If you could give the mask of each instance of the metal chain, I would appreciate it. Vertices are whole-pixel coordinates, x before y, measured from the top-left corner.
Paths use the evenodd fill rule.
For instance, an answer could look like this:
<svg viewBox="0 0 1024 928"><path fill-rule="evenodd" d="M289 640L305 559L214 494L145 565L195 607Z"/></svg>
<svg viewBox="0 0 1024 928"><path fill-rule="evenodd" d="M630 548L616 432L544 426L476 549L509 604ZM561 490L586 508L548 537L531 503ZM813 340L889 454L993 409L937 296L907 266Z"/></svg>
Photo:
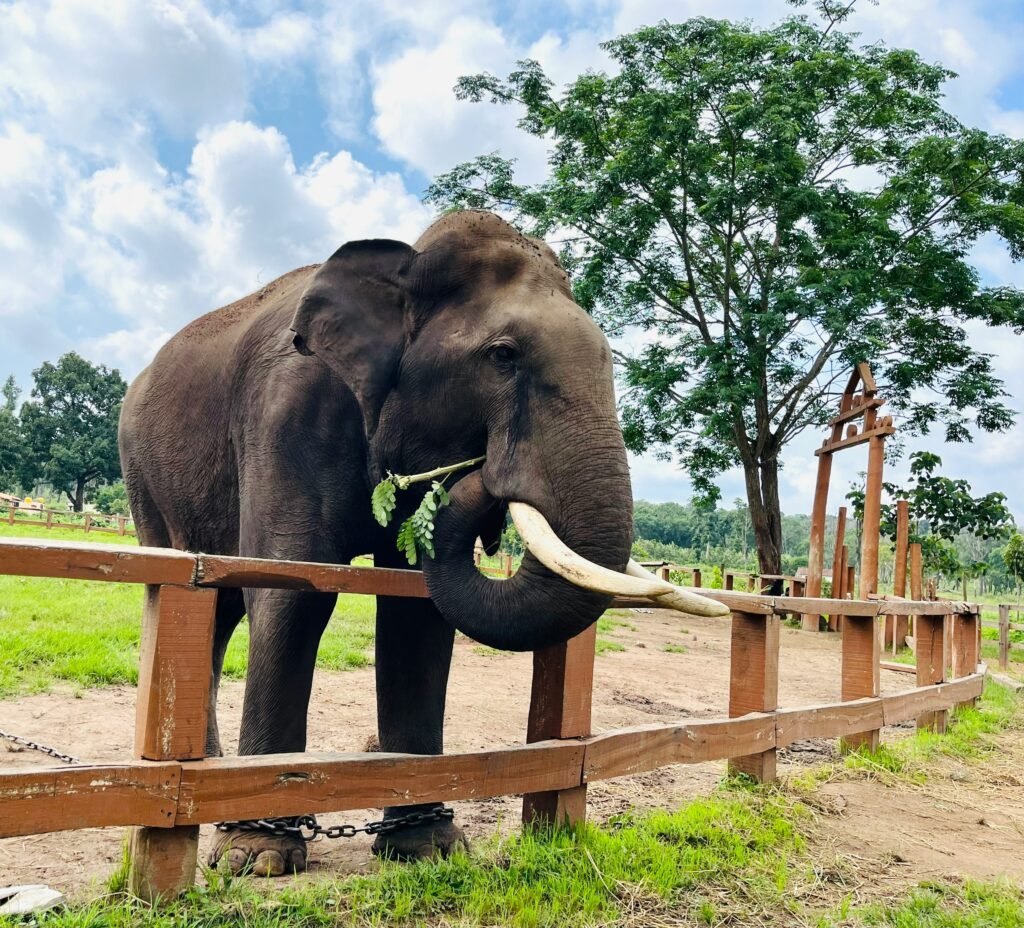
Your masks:
<svg viewBox="0 0 1024 928"><path fill-rule="evenodd" d="M376 835L381 834L386 835L405 828L437 821L454 819L454 811L443 807L434 810L413 812L402 816L367 823L360 827L348 824L342 824L325 827L319 825L314 815L307 815L295 817L221 822L216 827L222 831L239 830L245 832L257 831L275 837L296 836L308 842L318 837L333 839L354 837L358 834Z"/></svg>
<svg viewBox="0 0 1024 928"><path fill-rule="evenodd" d="M50 756L68 764L78 765L83 763L80 759L69 754L64 753L55 748L41 744L8 732L0 731L0 739L15 743L34 751Z"/></svg>

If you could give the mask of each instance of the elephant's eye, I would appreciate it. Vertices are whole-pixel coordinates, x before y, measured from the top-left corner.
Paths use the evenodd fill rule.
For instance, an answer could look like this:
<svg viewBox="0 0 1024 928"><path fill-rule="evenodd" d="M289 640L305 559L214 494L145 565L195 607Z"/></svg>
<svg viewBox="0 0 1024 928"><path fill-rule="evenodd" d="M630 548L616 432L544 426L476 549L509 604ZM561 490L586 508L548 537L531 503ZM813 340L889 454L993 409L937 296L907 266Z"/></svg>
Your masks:
<svg viewBox="0 0 1024 928"><path fill-rule="evenodd" d="M516 359L516 350L507 344L498 344L490 348L488 353L495 362L503 366L507 366L513 364Z"/></svg>

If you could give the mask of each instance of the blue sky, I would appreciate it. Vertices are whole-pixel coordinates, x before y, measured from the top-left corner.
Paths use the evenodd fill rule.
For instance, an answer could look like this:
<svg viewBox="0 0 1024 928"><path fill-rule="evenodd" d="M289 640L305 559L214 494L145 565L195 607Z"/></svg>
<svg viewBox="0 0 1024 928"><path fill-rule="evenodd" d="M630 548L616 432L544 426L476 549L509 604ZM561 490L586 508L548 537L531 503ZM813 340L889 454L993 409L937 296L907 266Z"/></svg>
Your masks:
<svg viewBox="0 0 1024 928"><path fill-rule="evenodd" d="M503 74L521 57L536 57L558 82L605 63L597 43L646 23L702 15L772 21L791 11L781 0L527 0L517 3L459 0L371 0L274 2L267 0L0 0L0 369L28 387L31 369L71 348L134 377L168 336L197 315L246 293L295 266L321 260L349 238L389 236L412 241L432 217L419 197L431 176L479 153L495 150L517 157L524 180L543 174L545 146L516 129L514 110L456 102L450 88L458 75L486 69ZM851 24L868 40L910 47L962 74L949 88L948 105L965 122L1020 137L1024 131L1024 0L863 0ZM1024 447L1024 424L1002 436L981 436L972 446L946 448L934 443L951 475L969 477L979 491L1006 491L1017 517L1024 521L1024 490L1016 476ZM786 512L810 511L818 436L807 435L786 450L781 489ZM634 489L639 498L686 501L691 494L686 474L646 455L633 460ZM1017 408L1024 408L1024 348L1012 334L975 331L973 343L992 354ZM995 242L983 242L974 255L987 281L1024 286L1024 268L1012 264ZM854 451L838 459L833 478L833 508L864 462ZM743 494L739 473L721 479L726 501Z"/></svg>

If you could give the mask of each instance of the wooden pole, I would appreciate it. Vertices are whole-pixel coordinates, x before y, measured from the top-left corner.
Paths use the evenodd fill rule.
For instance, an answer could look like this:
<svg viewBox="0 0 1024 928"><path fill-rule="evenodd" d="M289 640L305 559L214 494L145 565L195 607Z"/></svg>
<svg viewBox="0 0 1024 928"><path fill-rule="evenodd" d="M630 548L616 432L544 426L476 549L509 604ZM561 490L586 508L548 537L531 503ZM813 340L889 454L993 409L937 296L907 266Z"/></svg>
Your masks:
<svg viewBox="0 0 1024 928"><path fill-rule="evenodd" d="M869 697L878 697L880 690L880 640L877 617L871 616L858 616L844 615L842 622L841 696L843 702ZM873 751L877 749L879 741L879 729L849 735L841 741L841 750L848 751L864 746Z"/></svg>
<svg viewBox="0 0 1024 928"><path fill-rule="evenodd" d="M902 598L906 595L908 559L909 527L909 503L905 500L898 500L896 504L897 532L894 567L894 594ZM909 616L894 616L893 621L892 647L894 655L902 647L909 632Z"/></svg>
<svg viewBox="0 0 1024 928"><path fill-rule="evenodd" d="M953 634L952 645L952 676L954 680L976 673L979 660L978 641L978 631L980 623L980 615L966 612L952 615ZM956 704L958 707L974 706L977 700L973 698Z"/></svg>
<svg viewBox="0 0 1024 928"><path fill-rule="evenodd" d="M818 468L811 520L808 559L808 571L806 585L806 594L808 598L819 598L821 594L824 548L825 519L832 466L832 453L823 453L818 456ZM802 629L809 631L818 631L820 623L820 616L812 613L802 615Z"/></svg>
<svg viewBox="0 0 1024 928"><path fill-rule="evenodd" d="M15 507L11 506L8 513L8 521L10 525L15 525L15 514L16 510Z"/></svg>
<svg viewBox="0 0 1024 928"><path fill-rule="evenodd" d="M866 599L872 594L877 593L877 586L881 508L882 480L884 461L884 439L882 436L870 439L869 446L867 479L865 487L861 558L860 599Z"/></svg>
<svg viewBox="0 0 1024 928"><path fill-rule="evenodd" d="M1005 671L1009 669L1010 639L1010 605L999 605L999 653L998 660L1000 670Z"/></svg>
<svg viewBox="0 0 1024 928"><path fill-rule="evenodd" d="M597 627L595 623L570 641L534 652L532 687L527 736L527 743L546 740L585 737L590 734L593 678ZM586 784L568 789L527 794L523 798L523 822L527 824L572 826L584 822L586 817Z"/></svg>
<svg viewBox="0 0 1024 928"><path fill-rule="evenodd" d="M702 588L702 572L700 568L695 568L692 570L693 586L695 588Z"/></svg>
<svg viewBox="0 0 1024 928"><path fill-rule="evenodd" d="M212 663L212 646L217 590L167 586L146 586L136 713L135 752L143 760L198 760L204 757ZM134 828L130 848L129 888L132 893L149 902L173 896L193 886L196 871L199 830L197 825L172 828Z"/></svg>
<svg viewBox="0 0 1024 928"><path fill-rule="evenodd" d="M48 509L46 513L46 528L48 529L52 528L53 518L53 511Z"/></svg>
<svg viewBox="0 0 1024 928"><path fill-rule="evenodd" d="M946 676L944 616L934 616L920 615L915 618L915 646L917 686L926 686L943 682ZM922 729L929 729L941 734L946 730L947 710L936 710L923 713L917 718L917 728Z"/></svg>
<svg viewBox="0 0 1024 928"><path fill-rule="evenodd" d="M778 677L780 616L732 612L731 639L729 717L734 718L754 712L772 711L778 708ZM747 774L760 782L774 781L776 777L776 751L773 743L760 753L731 759L729 765L730 772Z"/></svg>

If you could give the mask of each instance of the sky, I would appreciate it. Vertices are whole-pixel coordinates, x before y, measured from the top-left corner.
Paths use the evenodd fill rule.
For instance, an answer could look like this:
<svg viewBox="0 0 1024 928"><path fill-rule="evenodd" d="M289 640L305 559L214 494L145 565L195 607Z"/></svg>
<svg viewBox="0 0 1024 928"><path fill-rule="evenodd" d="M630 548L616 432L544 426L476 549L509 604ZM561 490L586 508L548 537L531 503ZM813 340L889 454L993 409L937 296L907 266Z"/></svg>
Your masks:
<svg viewBox="0 0 1024 928"><path fill-rule="evenodd" d="M558 84L606 63L598 43L643 25L704 15L768 24L793 11L781 0L423 0L13 0L0 1L0 376L12 371L27 393L33 368L69 350L136 376L166 339L194 317L246 294L293 267L321 261L347 240L385 236L412 242L434 216L420 198L432 176L490 150L517 158L521 180L536 181L544 175L546 144L517 129L515 109L456 101L451 87L460 75L485 70L504 75L523 57L537 58ZM863 39L907 47L960 73L947 90L947 107L966 123L1024 138L1024 0L862 0L849 24ZM947 475L968 477L977 492L1004 491L1019 522L1024 522L1024 487L1017 475L1024 448L1024 419L1011 432L947 447L936 437L907 444L907 452L926 447L942 455ZM780 487L784 512L810 512L820 434L806 434L786 449ZM679 466L644 455L631 460L635 496L655 501L689 501L692 487ZM1005 332L971 330L974 347L992 353L1015 409L1024 409L1024 340ZM973 255L986 283L1024 286L1024 267L1012 263L996 242L985 241ZM835 456L831 510L867 462L863 448ZM719 481L725 502L744 495L741 473L731 470ZM906 464L895 464L885 476L900 480Z"/></svg>

